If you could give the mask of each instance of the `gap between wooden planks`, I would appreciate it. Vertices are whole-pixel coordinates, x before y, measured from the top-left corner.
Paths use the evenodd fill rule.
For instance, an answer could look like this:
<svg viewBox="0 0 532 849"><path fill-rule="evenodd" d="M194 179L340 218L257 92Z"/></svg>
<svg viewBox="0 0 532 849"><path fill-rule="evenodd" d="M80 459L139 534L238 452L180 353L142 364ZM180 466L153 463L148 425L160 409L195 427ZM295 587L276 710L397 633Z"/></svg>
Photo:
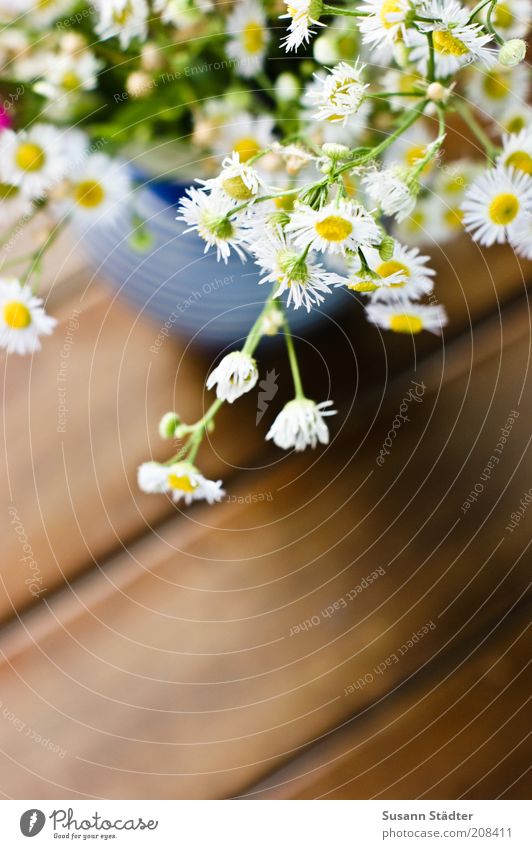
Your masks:
<svg viewBox="0 0 532 849"><path fill-rule="evenodd" d="M61 747L66 757L48 755L5 722L0 723L4 794L17 797L97 796L118 798L221 797L240 793L334 727L393 691L412 675L493 626L521 598L528 585L526 523L511 535L504 530L510 514L530 485L526 463L530 434L529 313L524 299L421 364L414 378L427 386L422 403L410 405L411 421L402 429L384 466L377 470L375 459L413 375L400 375L387 391L385 404L375 395L338 424L338 437L328 449L243 478L231 494L243 498L270 491L273 499L260 503L227 503L214 510L198 509L163 524L110 563L43 602L2 634L2 699L8 710ZM482 471L515 404L520 407L501 463L478 503L465 516L460 509ZM438 623L395 667L360 691L344 696L345 687L380 664L429 620ZM378 566L386 571L350 603L308 630L290 637L292 628L333 605Z"/></svg>

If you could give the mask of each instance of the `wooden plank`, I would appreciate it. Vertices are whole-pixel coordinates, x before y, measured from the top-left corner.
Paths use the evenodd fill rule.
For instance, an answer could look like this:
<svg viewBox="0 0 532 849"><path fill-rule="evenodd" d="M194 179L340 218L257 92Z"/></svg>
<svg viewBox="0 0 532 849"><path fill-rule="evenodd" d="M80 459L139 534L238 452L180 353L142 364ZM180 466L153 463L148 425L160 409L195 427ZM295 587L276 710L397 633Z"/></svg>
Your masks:
<svg viewBox="0 0 532 849"><path fill-rule="evenodd" d="M510 611L507 617L495 623L489 636L463 644L461 653L452 653L439 664L432 666L424 677L418 676L381 701L369 706L363 714L329 735L285 767L245 793L246 798L281 799L427 798L431 799L464 798L527 798L530 790L529 704L532 694L530 673L530 609L530 605Z"/></svg>
<svg viewBox="0 0 532 849"><path fill-rule="evenodd" d="M157 436L157 420L165 410L177 408L184 417L197 417L209 399L201 392L209 362L169 340L150 352L160 328L147 322L100 286L91 286L66 300L56 311L61 321L53 336L45 340L42 353L32 358L10 357L4 359L3 378L4 415L3 424L2 478L7 482L0 497L0 509L3 552L0 619L34 602L81 570L94 565L176 509L167 499L142 495L136 486L136 466L150 456L167 457L171 447ZM245 441L234 438L239 419L222 428L216 434L217 454L206 453L205 469L211 475L243 463L262 441L254 427ZM37 573L40 585L31 579Z"/></svg>
<svg viewBox="0 0 532 849"><path fill-rule="evenodd" d="M523 555L532 510L513 533L504 529L530 483L525 459L530 435L529 316L524 302L435 354L431 360L387 386L385 400L376 395L339 414L331 447L247 476L228 493L235 499L214 510L193 509L184 520L167 522L109 562L100 574L87 575L27 614L3 633L2 700L7 711L65 752L64 758L13 732L13 720L0 723L3 776L0 791L15 797L99 796L108 797L217 797L238 794L332 728L387 694L419 670L485 631L520 599L529 580ZM345 695L345 688L384 662L429 622L438 623L371 685ZM420 404L410 399L407 416L382 467L376 461L393 421L415 379L424 384ZM476 502L462 513L462 508L508 426L501 458ZM363 589L363 579L380 569L384 572ZM312 626L295 632L294 627L309 620Z"/></svg>

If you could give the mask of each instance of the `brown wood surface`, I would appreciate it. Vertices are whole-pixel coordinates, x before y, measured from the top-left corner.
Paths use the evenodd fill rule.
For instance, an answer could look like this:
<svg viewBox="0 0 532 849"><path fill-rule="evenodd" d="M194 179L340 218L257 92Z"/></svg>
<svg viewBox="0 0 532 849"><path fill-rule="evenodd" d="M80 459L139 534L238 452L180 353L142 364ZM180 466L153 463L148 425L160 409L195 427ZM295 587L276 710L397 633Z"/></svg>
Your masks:
<svg viewBox="0 0 532 849"><path fill-rule="evenodd" d="M409 368L390 383L371 380L381 391L346 394L334 426L335 439L329 449L280 462L280 451L254 463L268 467L241 476L228 486L232 500L213 510L201 507L174 516L148 535L145 522L167 516L166 500L145 500L139 521L138 494L126 499L128 472L116 468L119 430L126 450L128 471L146 452L153 432L116 406L119 363L128 343L132 317L112 324L113 345L101 347L87 321L83 348L101 359L97 374L109 381L109 391L87 393L91 370L80 356L84 387L68 428L71 453L54 484L46 439L39 443L46 461L43 486L55 487L63 508L65 473L76 473L75 512L67 519L54 511L47 488L45 523L60 565L76 551L78 572L85 553L118 551L59 592L46 596L1 633L2 665L1 792L14 797L219 797L243 794L335 728L384 700L391 717L399 715L404 684L477 645L527 597L530 512L512 534L504 529L531 482L528 463L531 406L529 369L530 325L525 298L442 347L413 370L415 349L402 356ZM382 468L375 462L413 378L425 386L420 404L413 402ZM463 513L461 507L483 472L512 410L518 411L500 459L477 502ZM345 689L396 653L411 635L431 621L436 625L383 674L347 696ZM399 343L386 337L364 353L364 370L372 360L375 376L389 371ZM126 396L145 394L148 367L139 355L132 361ZM321 614L378 567L385 573L328 618ZM257 454L249 426L236 438L234 417L226 444ZM106 459L94 481L91 472L91 426L99 435L97 444ZM447 786L451 794L469 786L458 760ZM43 756L44 745L16 727L17 721L61 749ZM171 386L166 385L168 365L158 365L158 391L170 402ZM96 326L105 328L108 302L95 294ZM496 735L489 744L492 764L505 755L504 739ZM391 776L381 770L370 793L385 792ZM18 505L33 497L31 484L18 482ZM487 796L502 786L495 770L483 785ZM291 628L318 615L320 623L290 637ZM119 514L116 525L103 508L110 500ZM419 796L426 788L423 776L409 784ZM12 600L21 589L22 576L6 591ZM19 513L32 516L39 507L30 502ZM82 535L75 520L87 508ZM28 535L37 547L40 523ZM11 438L27 440L24 424ZM140 328L142 349L152 330ZM354 384L355 362L344 362ZM154 390L148 409L153 410L160 396ZM28 412L19 399L22 423Z"/></svg>

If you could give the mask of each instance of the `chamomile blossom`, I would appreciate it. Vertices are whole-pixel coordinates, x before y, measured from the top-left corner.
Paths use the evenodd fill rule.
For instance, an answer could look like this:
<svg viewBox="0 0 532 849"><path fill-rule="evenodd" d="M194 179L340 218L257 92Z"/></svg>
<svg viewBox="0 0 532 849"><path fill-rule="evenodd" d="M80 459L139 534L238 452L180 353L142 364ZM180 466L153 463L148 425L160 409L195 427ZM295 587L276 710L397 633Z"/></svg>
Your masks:
<svg viewBox="0 0 532 849"><path fill-rule="evenodd" d="M232 248L241 259L245 261L245 255L240 245L244 235L239 222L231 217L232 203L229 199L222 197L221 193L213 193L209 194L192 186L187 190L186 195L181 201L177 221L183 221L190 226L185 232L196 230L201 238L205 241L205 253L212 247L216 247L218 259L222 258L226 263Z"/></svg>
<svg viewBox="0 0 532 849"><path fill-rule="evenodd" d="M510 134L515 134L520 132L532 123L532 108L526 103L514 104L509 106L501 114L499 120L500 127L506 132Z"/></svg>
<svg viewBox="0 0 532 849"><path fill-rule="evenodd" d="M530 74L528 68L522 65L511 67L505 67L498 65L484 73L471 71L467 74L465 91L467 99L479 110L492 120L500 120L506 126L502 120L503 116L511 110L522 110L527 108L524 102L527 100L530 88Z"/></svg>
<svg viewBox="0 0 532 849"><path fill-rule="evenodd" d="M406 247L396 241L391 259L382 260L376 250L367 248L364 253L367 263L377 276L379 284L375 290L368 293L372 301L381 302L389 302L399 299L409 299L416 300L433 291L433 278L435 274L434 270L427 266L430 257L420 254L416 247Z"/></svg>
<svg viewBox="0 0 532 849"><path fill-rule="evenodd" d="M223 159L221 173L215 178L207 180L198 180L206 190L220 191L229 199L237 203L250 200L258 195L264 186L263 180L254 168L240 161L240 155L234 151L230 156Z"/></svg>
<svg viewBox="0 0 532 849"><path fill-rule="evenodd" d="M0 282L0 348L6 349L8 353L26 354L39 350L41 346L38 338L42 335L47 335L51 334L56 324L56 320L46 314L42 306L42 299L34 296L29 285L21 286L17 278L2 278Z"/></svg>
<svg viewBox="0 0 532 849"><path fill-rule="evenodd" d="M462 205L464 225L472 234L473 238L481 244L487 246L511 240L524 219L532 209L532 181L527 174L499 167L485 172L474 181L466 193Z"/></svg>
<svg viewBox="0 0 532 849"><path fill-rule="evenodd" d="M520 223L514 230L510 241L511 245L519 256L528 260L532 260L532 214L525 215Z"/></svg>
<svg viewBox="0 0 532 849"><path fill-rule="evenodd" d="M82 166L70 180L68 190L68 197L64 203L64 211L74 214L78 220L111 219L119 215L131 192L131 182L127 172L121 163L111 159L100 151L87 157Z"/></svg>
<svg viewBox="0 0 532 849"><path fill-rule="evenodd" d="M368 84L363 82L363 78L365 65L359 63L358 58L354 65L343 61L337 65L325 76L315 75L318 85L308 89L306 95L317 110L314 116L317 120L326 120L332 122L340 122L345 126L350 116L356 113L363 102Z"/></svg>
<svg viewBox="0 0 532 849"><path fill-rule="evenodd" d="M235 351L226 355L215 369L209 375L206 384L208 390L216 386L216 394L218 399L232 403L238 398L249 391L256 385L258 378L258 371L255 359L242 351Z"/></svg>
<svg viewBox="0 0 532 849"><path fill-rule="evenodd" d="M415 335L426 329L435 334L440 335L447 321L444 308L440 305L427 305L416 303L407 299L388 304L371 304L366 309L366 314L369 321L379 327L398 333Z"/></svg>
<svg viewBox="0 0 532 849"><path fill-rule="evenodd" d="M32 203L30 199L23 195L18 187L8 184L0 183L0 229L10 227L15 222L29 214L32 208Z"/></svg>
<svg viewBox="0 0 532 849"><path fill-rule="evenodd" d="M362 180L363 187L370 198L382 211L385 216L394 216L398 222L409 216L415 208L417 195L419 187L416 181L408 180L408 173L404 169L391 167L380 171L376 170L368 172Z"/></svg>
<svg viewBox="0 0 532 849"><path fill-rule="evenodd" d="M51 97L62 93L71 94L81 91L93 90L97 83L97 75L102 66L101 62L88 50L74 53L63 52L50 55L44 76L44 80L50 87Z"/></svg>
<svg viewBox="0 0 532 849"><path fill-rule="evenodd" d="M293 448L298 452L303 451L308 447L315 448L318 443L325 444L329 443L329 430L324 420L326 416L336 415L336 410L327 409L333 405L332 401L317 402L304 398L296 398L286 404L276 418L266 436L266 440L273 440L274 444L285 450Z"/></svg>
<svg viewBox="0 0 532 849"><path fill-rule="evenodd" d="M352 148L358 139L367 131L370 113L372 108L370 99L363 98L356 112L349 115L343 120L334 117L334 112L331 117L316 121L315 108L312 103L320 99L323 89L324 75L318 72L306 86L303 101L303 107L301 113L301 120L306 126L306 132L316 144L333 143L344 144Z"/></svg>
<svg viewBox="0 0 532 849"><path fill-rule="evenodd" d="M287 306L293 305L296 310L303 305L307 311L323 302L324 296L331 293L331 286L340 282L342 278L335 273L326 269L307 255L303 256L289 241L281 229L277 228L268 230L263 238L257 240L256 244L250 246L256 262L267 274L258 282L279 284L273 296L277 297L288 291Z"/></svg>
<svg viewBox="0 0 532 849"><path fill-rule="evenodd" d="M286 227L286 231L291 233L297 248L344 254L347 250L356 251L361 247L379 243L382 239L382 231L369 212L360 205L350 200L343 199L330 202L318 210L305 206L297 207Z"/></svg>
<svg viewBox="0 0 532 849"><path fill-rule="evenodd" d="M225 155L232 151L238 153L240 157L240 162L244 163L268 146L274 141L273 130L274 122L271 117L264 115L256 117L248 112L233 113L227 112L219 122L212 137L211 142L214 152Z"/></svg>
<svg viewBox="0 0 532 849"><path fill-rule="evenodd" d="M470 11L456 0L431 0L420 8L419 13L423 17L435 19L433 23L423 22L419 23L419 32L413 29L409 35L410 42L413 46L409 58L419 69L422 74L427 75L429 60L429 44L425 33L431 32L434 51L435 67L437 76L444 77L453 74L466 64L477 60L487 66L493 65L496 60L496 52L487 46L493 37L477 23L469 23Z"/></svg>
<svg viewBox="0 0 532 849"><path fill-rule="evenodd" d="M227 55L236 61L238 73L244 77L253 77L263 67L264 59L269 40L269 34L266 17L262 5L254 0L240 0L226 20L226 30L230 37L226 47Z"/></svg>
<svg viewBox="0 0 532 849"><path fill-rule="evenodd" d="M508 168L513 168L517 171L532 176L532 127L527 127L519 133L507 135L503 138L503 149L497 161L498 165Z"/></svg>
<svg viewBox="0 0 532 849"><path fill-rule="evenodd" d="M99 16L98 22L95 28L96 33L103 39L118 37L121 49L126 49L135 37L145 41L148 31L148 6L146 0L95 0L95 6Z"/></svg>
<svg viewBox="0 0 532 849"><path fill-rule="evenodd" d="M23 194L32 199L41 197L45 191L60 180L65 174L68 166L64 154L64 139L61 133L52 126L41 124L34 124L30 130L17 132L7 129L0 134L0 178L4 182L18 186Z"/></svg>
<svg viewBox="0 0 532 849"><path fill-rule="evenodd" d="M204 477L194 465L188 461L178 462L166 465L152 461L141 464L138 470L138 485L141 490L148 493L168 493L176 503L183 499L188 506L194 501L203 500L210 504L218 502L226 495L222 487L222 480L212 481Z"/></svg>
<svg viewBox="0 0 532 849"><path fill-rule="evenodd" d="M405 22L408 15L412 10L414 4L408 0L366 0L358 7L361 12L365 13L365 17L361 17L358 25L362 34L363 42L371 47L389 51L399 39L405 39L406 31Z"/></svg>
<svg viewBox="0 0 532 849"><path fill-rule="evenodd" d="M311 26L324 26L319 19L323 9L323 4L322 0L284 0L288 12L278 17L282 18L290 18L290 23L288 27L288 33L282 44L287 52L294 50L303 44L307 44L315 33Z"/></svg>
<svg viewBox="0 0 532 849"><path fill-rule="evenodd" d="M492 7L491 18L491 22L495 29L504 40L520 37L524 37L530 29L532 17L532 4L531 0L500 0ZM483 8L482 13L485 20L487 15L487 10Z"/></svg>

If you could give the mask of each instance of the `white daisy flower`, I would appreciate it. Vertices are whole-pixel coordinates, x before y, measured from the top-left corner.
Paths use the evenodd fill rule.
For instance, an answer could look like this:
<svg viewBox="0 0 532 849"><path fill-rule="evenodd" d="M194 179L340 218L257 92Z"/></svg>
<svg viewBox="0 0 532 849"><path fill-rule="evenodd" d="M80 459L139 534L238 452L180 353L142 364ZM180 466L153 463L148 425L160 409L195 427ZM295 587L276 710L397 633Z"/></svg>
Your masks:
<svg viewBox="0 0 532 849"><path fill-rule="evenodd" d="M513 168L517 171L532 176L532 127L527 127L517 134L506 135L503 139L503 150L497 160L497 165L507 168Z"/></svg>
<svg viewBox="0 0 532 849"><path fill-rule="evenodd" d="M250 200L258 195L265 184L257 171L252 167L241 162L239 153L234 152L229 156L223 159L221 173L215 178L207 180L198 180L203 186L203 190L217 190L223 192L226 197L237 203Z"/></svg>
<svg viewBox="0 0 532 849"><path fill-rule="evenodd" d="M272 118L264 115L256 117L247 112L243 112L235 114L225 114L224 118L219 122L215 132L210 140L214 152L226 155L232 151L239 154L240 162L244 163L268 146L274 141L273 131L274 123Z"/></svg>
<svg viewBox="0 0 532 849"><path fill-rule="evenodd" d="M496 62L496 51L485 46L492 40L492 36L484 30L480 24L476 23L469 24L470 10L463 6L456 0L431 0L419 9L419 15L426 17L436 19L435 23L420 23L419 28L423 32L409 31L409 42L412 46L409 58L419 69L423 75L427 75L429 60L429 49L428 40L424 33L432 32L434 51L436 76L445 77L453 74L466 64L479 60L488 67Z"/></svg>
<svg viewBox="0 0 532 849"><path fill-rule="evenodd" d="M6 128L0 135L0 177L3 182L18 186L23 194L32 199L42 197L46 190L56 183L65 175L68 165L64 153L64 138L58 130L49 125L35 124L27 131L15 132Z"/></svg>
<svg viewBox="0 0 532 849"><path fill-rule="evenodd" d="M405 22L408 15L415 5L409 0L365 0L358 8L362 12L366 13L367 17L361 17L359 21L358 26L362 34L363 42L369 46L387 50L388 54L398 40L405 39L406 31Z"/></svg>
<svg viewBox="0 0 532 849"><path fill-rule="evenodd" d="M464 233L464 214L462 206L463 195L452 197L439 196L435 194L425 200L426 215L427 219L425 225L426 235L433 243L444 244Z"/></svg>
<svg viewBox="0 0 532 849"><path fill-rule="evenodd" d="M68 199L62 204L63 212L72 212L78 220L111 220L121 212L131 193L131 181L123 164L110 158L104 154L99 152L88 156L74 178L69 181Z"/></svg>
<svg viewBox="0 0 532 849"><path fill-rule="evenodd" d="M212 11L214 4L209 0L154 0L153 7L155 12L160 13L163 23L171 24L179 29L190 25L196 22L202 15Z"/></svg>
<svg viewBox="0 0 532 849"><path fill-rule="evenodd" d="M315 33L311 26L324 26L319 20L323 8L323 4L322 0L283 0L288 9L286 14L279 16L281 19L290 18L290 23L288 27L288 34L282 43L282 45L287 52L295 49L303 44L307 44Z"/></svg>
<svg viewBox="0 0 532 849"><path fill-rule="evenodd" d="M516 134L532 124L532 108L526 103L511 105L503 111L499 118L499 122L504 131L510 134Z"/></svg>
<svg viewBox="0 0 532 849"><path fill-rule="evenodd" d="M75 94L76 92L92 90L96 87L98 73L102 67L102 63L88 50L74 53L65 52L50 55L45 74L45 79L51 88L51 96L53 97L63 92L69 94Z"/></svg>
<svg viewBox="0 0 532 849"><path fill-rule="evenodd" d="M416 300L433 291L433 279L435 271L426 265L430 260L430 256L420 255L417 247L407 247L395 242L393 257L387 260L382 260L375 249L365 249L364 254L370 268L377 275L379 285L373 292L369 292L371 300L377 302L391 302L398 299Z"/></svg>
<svg viewBox="0 0 532 849"><path fill-rule="evenodd" d="M8 353L26 354L39 350L41 346L38 336L51 334L56 324L56 319L47 315L42 307L42 299L34 296L29 285L21 286L17 278L2 278L0 282L0 347L6 349Z"/></svg>
<svg viewBox="0 0 532 849"><path fill-rule="evenodd" d="M309 446L314 449L318 443L325 444L329 443L329 431L323 417L335 415L337 411L328 409L334 402L326 401L318 403L306 398L289 401L276 418L266 436L266 440L272 440L279 447L285 450L293 448L298 452L305 450Z"/></svg>
<svg viewBox="0 0 532 849"><path fill-rule="evenodd" d="M254 0L240 0L228 17L226 23L226 31L230 36L226 49L227 55L237 62L237 72L244 77L253 77L263 66L266 51L269 41L269 34L266 17L262 5Z"/></svg>
<svg viewBox="0 0 532 849"><path fill-rule="evenodd" d="M415 126L411 127L392 143L384 155L385 164L391 167L403 166L406 170L415 168L426 155L435 140L423 124L417 122ZM429 176L434 167L434 160L429 160L418 176L423 179Z"/></svg>
<svg viewBox="0 0 532 849"><path fill-rule="evenodd" d="M379 206L384 215L395 217L398 222L409 216L415 208L418 189L418 184L407 179L404 169L398 168L388 168L381 171L376 170L368 172L362 180L362 185L372 201Z"/></svg>
<svg viewBox="0 0 532 849"><path fill-rule="evenodd" d="M194 501L204 500L211 504L220 501L225 494L221 480L213 481L206 479L192 463L185 461L164 465L153 461L144 463L138 468L138 485L141 490L148 493L169 493L176 503L183 499L188 506Z"/></svg>
<svg viewBox="0 0 532 849"><path fill-rule="evenodd" d="M330 285L335 285L342 281L341 277L335 273L327 270L320 264L315 263L308 256L302 257L301 253L287 239L281 228L269 229L263 237L249 244L256 261L267 274L258 282L279 283L273 297L277 297L288 291L287 306L293 305L296 310L303 305L307 311L323 302L325 295L331 293Z"/></svg>
<svg viewBox="0 0 532 849"><path fill-rule="evenodd" d="M462 205L464 216L464 225L471 233L473 238L481 244L486 246L511 240L522 221L532 209L532 180L524 173L502 168L495 168L485 172L475 180L466 193Z"/></svg>
<svg viewBox="0 0 532 849"><path fill-rule="evenodd" d="M406 299L392 304L372 304L366 308L366 314L369 321L377 326L394 332L414 335L424 330L440 335L447 321L444 308L440 305L427 305L415 303Z"/></svg>
<svg viewBox="0 0 532 849"><path fill-rule="evenodd" d="M491 22L495 29L505 40L514 38L523 37L527 34L530 28L532 19L532 4L531 0L500 0L494 5L491 16ZM481 13L484 21L486 19L487 11L485 8Z"/></svg>
<svg viewBox="0 0 532 849"><path fill-rule="evenodd" d="M32 204L31 200L21 193L19 188L8 184L0 183L0 230L5 228L12 227L15 222L29 214L32 209Z"/></svg>
<svg viewBox="0 0 532 849"><path fill-rule="evenodd" d="M510 241L511 245L518 255L525 259L532 260L532 215L528 214L521 221L512 234Z"/></svg>
<svg viewBox="0 0 532 849"><path fill-rule="evenodd" d="M246 256L240 246L244 237L244 233L240 224L235 218L231 219L232 202L219 193L209 194L193 187L186 190L186 196L181 201L179 208L180 215L176 216L178 221L183 221L191 226L185 232L196 230L201 238L206 242L205 253L212 247L216 247L218 261L221 257L226 263L232 248L244 262Z"/></svg>
<svg viewBox="0 0 532 849"><path fill-rule="evenodd" d="M303 100L303 108L301 112L301 120L307 124L307 132L312 140L318 145L329 143L344 144L350 148L355 146L357 142L367 130L372 105L370 99L363 99L356 113L348 116L345 121L327 119L322 121L315 121L314 108L309 103L320 96L325 78L324 74L319 73L314 75L314 79L306 85Z"/></svg>
<svg viewBox="0 0 532 849"><path fill-rule="evenodd" d="M500 120L508 131L508 125L502 121L503 116L512 110L522 111L527 108L524 102L528 99L530 88L530 73L526 66L520 65L510 68L498 65L484 73L471 71L467 76L465 94L469 102L491 120Z"/></svg>
<svg viewBox="0 0 532 849"><path fill-rule="evenodd" d="M317 110L314 116L318 121L327 120L331 122L340 122L345 126L349 118L357 112L363 102L368 84L363 82L363 73L366 66L359 63L358 58L354 65L344 62L337 64L326 76L315 74L318 85L307 89L306 96Z"/></svg>
<svg viewBox="0 0 532 849"><path fill-rule="evenodd" d="M342 199L328 203L317 211L307 206L297 207L286 227L286 231L292 234L295 245L299 248L325 252L345 254L346 250L356 251L361 247L379 243L382 239L382 231L369 212L360 205L352 201Z"/></svg>
<svg viewBox="0 0 532 849"><path fill-rule="evenodd" d="M238 398L249 391L256 385L258 378L258 371L255 359L242 351L234 351L224 357L218 366L212 371L207 380L206 385L207 389L211 389L216 385L216 394L218 399L232 403Z"/></svg>
<svg viewBox="0 0 532 849"><path fill-rule="evenodd" d="M145 40L148 33L148 6L146 0L95 0L95 7L99 15L99 19L95 29L96 33L103 39L118 37L121 48L126 49L134 38Z"/></svg>

